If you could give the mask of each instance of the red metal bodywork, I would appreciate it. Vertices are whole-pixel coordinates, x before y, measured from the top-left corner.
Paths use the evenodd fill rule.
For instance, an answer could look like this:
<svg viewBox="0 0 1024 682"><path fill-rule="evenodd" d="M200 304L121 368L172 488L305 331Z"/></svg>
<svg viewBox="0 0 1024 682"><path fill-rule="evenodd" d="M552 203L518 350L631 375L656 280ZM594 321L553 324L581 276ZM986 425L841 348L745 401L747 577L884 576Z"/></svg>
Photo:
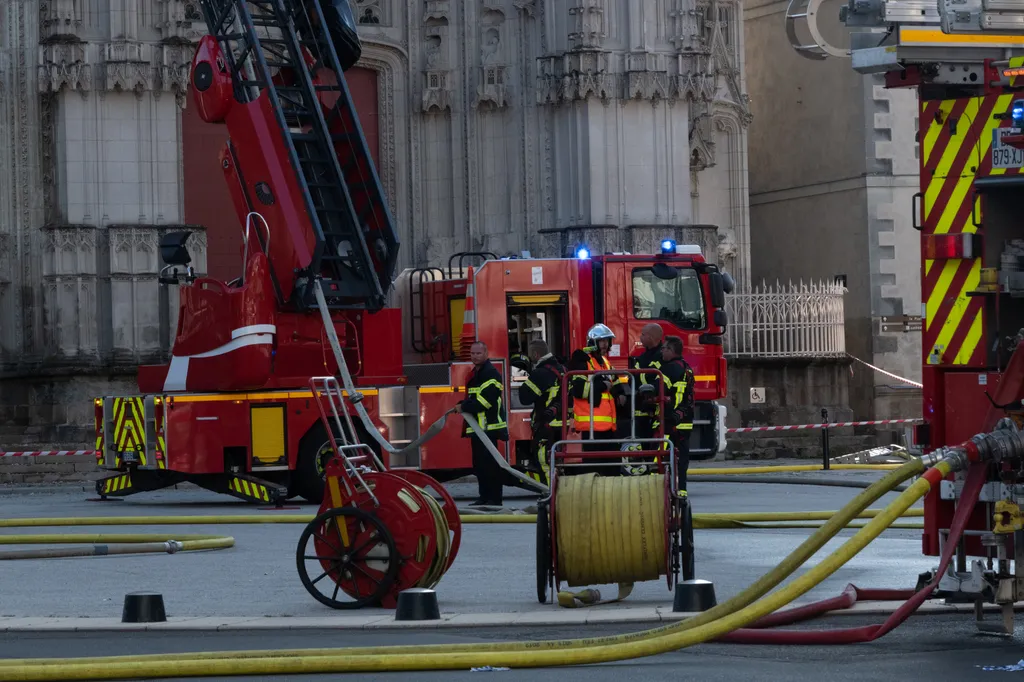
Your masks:
<svg viewBox="0 0 1024 682"><path fill-rule="evenodd" d="M1000 71L990 62L985 64L985 84L966 97L963 89L951 89L947 95L939 87L925 85L915 68L902 75L887 74L887 87L918 87L920 110L921 273L924 320L922 339L923 424L914 430L914 442L925 452L960 443L978 433L990 430L1005 410L992 408L994 403L1005 405L1024 397L1024 356L1014 355L1008 367L993 348L1000 336L998 317L1015 303L996 290L982 286L981 269L1000 268L998 247L1003 241L1020 237L1019 230L986 231L986 215L994 215L1006 196L993 196L977 180L1017 175L1019 168L993 168L992 141L995 129L1009 126L1008 107L1021 93L1000 83ZM924 555L940 556L940 532L950 527L955 511L953 500L942 500L938 487L926 496L922 547ZM967 257L936 257L934 235L976 234L974 252ZM985 532L992 524L990 503L978 503L966 529ZM966 535L964 541L968 555L988 556L978 535Z"/></svg>

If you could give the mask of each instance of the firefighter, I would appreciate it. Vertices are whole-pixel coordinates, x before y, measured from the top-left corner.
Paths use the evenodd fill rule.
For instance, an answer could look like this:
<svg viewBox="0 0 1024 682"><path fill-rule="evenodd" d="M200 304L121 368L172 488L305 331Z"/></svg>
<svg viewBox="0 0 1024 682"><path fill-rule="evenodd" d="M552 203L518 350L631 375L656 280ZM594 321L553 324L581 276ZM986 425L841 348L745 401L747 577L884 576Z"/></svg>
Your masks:
<svg viewBox="0 0 1024 682"><path fill-rule="evenodd" d="M489 360L487 345L479 340L471 345L470 356L474 368L466 383L467 398L456 405L455 411L473 416L496 450L498 440L507 441L509 437L504 406L502 401L503 387L500 374ZM473 469L478 481L479 498L469 506L502 506L504 471L495 460L480 437L466 424L463 437L471 439Z"/></svg>
<svg viewBox="0 0 1024 682"><path fill-rule="evenodd" d="M624 387L629 379L604 375L591 376L579 375L571 378L570 394L573 398L574 427L583 439L591 440L590 429L593 423L594 439L614 439L616 434L616 402L625 405ZM573 371L592 371L613 369L606 356L614 339L614 333L605 325L600 323L593 326L587 333L587 346L574 352L570 358L568 370ZM606 445L583 444L583 451L588 452L608 450ZM590 413L591 394L593 394L594 414Z"/></svg>
<svg viewBox="0 0 1024 682"><path fill-rule="evenodd" d="M640 341L644 348L643 354L630 359L630 369L661 369L662 363L664 330L658 323L648 323L642 329L640 335ZM655 416L656 406L647 400L641 400L641 396L651 396L650 391L638 391L636 411L636 438L652 438L654 433L653 421ZM638 388L647 385L652 385L657 388L658 376L650 373L645 373L634 379Z"/></svg>
<svg viewBox="0 0 1024 682"><path fill-rule="evenodd" d="M661 371L665 379L665 405L662 412L665 416L665 435L671 442L676 453L677 489L681 496L685 496L687 487L687 472L689 464L689 442L693 427L694 409L694 375L691 368L682 356L683 346L681 338L677 336L668 336L663 345ZM656 419L653 423L654 429L658 428L658 423Z"/></svg>
<svg viewBox="0 0 1024 682"><path fill-rule="evenodd" d="M549 479L548 444L558 440L563 423L560 393L562 378L566 370L549 351L547 343L542 340L533 340L528 347L529 357L533 367L527 379L519 388L519 401L525 406L532 406L531 420L533 460L541 470L531 475L536 479L547 486Z"/></svg>

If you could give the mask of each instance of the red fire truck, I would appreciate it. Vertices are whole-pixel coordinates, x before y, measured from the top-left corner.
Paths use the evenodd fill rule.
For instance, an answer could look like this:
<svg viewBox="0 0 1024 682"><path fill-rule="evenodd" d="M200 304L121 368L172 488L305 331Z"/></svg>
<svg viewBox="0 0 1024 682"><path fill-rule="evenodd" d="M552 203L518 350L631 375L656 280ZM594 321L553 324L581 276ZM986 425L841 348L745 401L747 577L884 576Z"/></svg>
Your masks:
<svg viewBox="0 0 1024 682"><path fill-rule="evenodd" d="M203 0L202 5L209 32L199 43L191 69L192 101L206 122L225 122L230 136L220 156L230 194L244 227L243 277L227 282L195 275L187 249L188 231L166 235L161 244L161 283L180 287L179 319L170 362L138 369L139 394L95 398L98 464L113 473L96 483L101 496L124 496L187 481L250 501L274 503L297 495L318 503L323 495L324 465L332 451L310 384L310 377L349 374L366 419L356 424L357 438L375 447L387 466L421 469L442 482L471 472L471 454L459 418L451 418L434 438L400 458L380 449L381 440L399 446L412 442L464 396L469 341L483 339L504 377L511 436L501 453L514 468L524 469L530 441L528 411L517 404L518 383L526 377L508 359L526 351L529 340L544 339L563 360L584 342L587 328L601 320L618 334L610 358L622 368L639 344L639 328L652 321L684 339L687 359L695 370L697 410L691 453L699 460L724 449L724 407L717 403L727 391L722 335L727 322L724 307L732 279L704 259L699 249L665 240L658 254L591 254L584 244L560 259L500 258L493 254L453 254L447 268L415 268L395 275L399 240L342 73L358 60L360 48L347 0ZM324 319L330 319L345 366L339 366Z"/></svg>
<svg viewBox="0 0 1024 682"><path fill-rule="evenodd" d="M918 1L878 0L844 6L840 18L853 31L850 51L827 44L816 24L820 0L791 0L787 18L793 48L809 58L851 57L854 69L864 74L884 74L887 88L916 88L919 107L920 192L914 196L914 226L921 236L923 423L914 429L913 446L919 453L956 445L995 427L1017 429L1024 423L1024 303L1024 233L1020 221L1024 173L1024 23L1024 12L1019 3L999 0ZM1003 605L1004 620L995 626L979 621L981 629L1012 632L1012 604L1024 590L1024 542L1018 488L1024 481L1024 461L994 466L958 551L956 573L945 576L937 593L962 601L995 601ZM958 473L925 499L924 555L939 556L951 524L964 478ZM806 21L817 42L800 45L797 29Z"/></svg>

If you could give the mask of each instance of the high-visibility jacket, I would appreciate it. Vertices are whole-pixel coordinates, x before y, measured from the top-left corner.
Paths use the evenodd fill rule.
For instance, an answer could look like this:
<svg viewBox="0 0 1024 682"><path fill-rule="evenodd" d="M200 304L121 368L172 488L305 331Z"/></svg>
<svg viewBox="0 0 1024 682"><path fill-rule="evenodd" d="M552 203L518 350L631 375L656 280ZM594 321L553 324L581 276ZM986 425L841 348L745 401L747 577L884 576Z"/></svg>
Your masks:
<svg viewBox="0 0 1024 682"><path fill-rule="evenodd" d="M645 349L641 355L630 358L630 365L632 369L649 369L660 370L662 365L662 344L653 348ZM657 375L650 373L645 373L636 378L636 386L651 384L657 387L658 380ZM652 417L656 414L653 409L637 406L635 416L640 417Z"/></svg>
<svg viewBox="0 0 1024 682"><path fill-rule="evenodd" d="M540 360L527 379L519 388L519 398L522 405L534 407L531 414L531 427L536 437L538 431L546 427L561 428L563 424L561 412L560 390L565 368L550 354Z"/></svg>
<svg viewBox="0 0 1024 682"><path fill-rule="evenodd" d="M573 397L574 427L577 432L589 432L593 421L594 432L614 431L616 424L615 402L610 391L611 386L622 381L621 377L577 375L573 377L570 391ZM573 354L573 370L580 365L584 356L586 357L585 369L590 371L611 370L612 366L609 360L601 355L596 349L586 348ZM593 392L594 414L590 413L590 401Z"/></svg>
<svg viewBox="0 0 1024 682"><path fill-rule="evenodd" d="M688 437L693 427L694 409L694 394L693 390L694 376L691 367L681 358L676 358L664 364L661 369L662 374L665 378L665 405L663 409L666 423L666 435L670 437ZM658 426L659 422L655 421L654 428Z"/></svg>
<svg viewBox="0 0 1024 682"><path fill-rule="evenodd" d="M483 430L500 440L508 440L508 434L505 410L503 404L503 385L500 374L489 360L485 360L482 364L475 368L466 383L467 397L461 403L462 411L473 416ZM464 430L464 438L475 435L467 423Z"/></svg>

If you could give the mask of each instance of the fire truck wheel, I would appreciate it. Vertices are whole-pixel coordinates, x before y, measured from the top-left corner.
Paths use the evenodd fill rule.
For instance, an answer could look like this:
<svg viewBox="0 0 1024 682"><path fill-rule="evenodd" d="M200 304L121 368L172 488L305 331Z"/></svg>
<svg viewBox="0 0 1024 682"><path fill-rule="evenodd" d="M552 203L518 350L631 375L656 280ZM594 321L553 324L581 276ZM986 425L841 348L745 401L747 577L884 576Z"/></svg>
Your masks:
<svg viewBox="0 0 1024 682"><path fill-rule="evenodd" d="M326 430L321 422L317 422L307 433L300 442L296 469L293 473L289 493L297 495L314 504L320 504L323 499L326 465L333 454ZM361 442L370 444L379 458L381 456L380 447L365 431L360 425L356 425L357 434ZM336 440L339 434L335 432Z"/></svg>

